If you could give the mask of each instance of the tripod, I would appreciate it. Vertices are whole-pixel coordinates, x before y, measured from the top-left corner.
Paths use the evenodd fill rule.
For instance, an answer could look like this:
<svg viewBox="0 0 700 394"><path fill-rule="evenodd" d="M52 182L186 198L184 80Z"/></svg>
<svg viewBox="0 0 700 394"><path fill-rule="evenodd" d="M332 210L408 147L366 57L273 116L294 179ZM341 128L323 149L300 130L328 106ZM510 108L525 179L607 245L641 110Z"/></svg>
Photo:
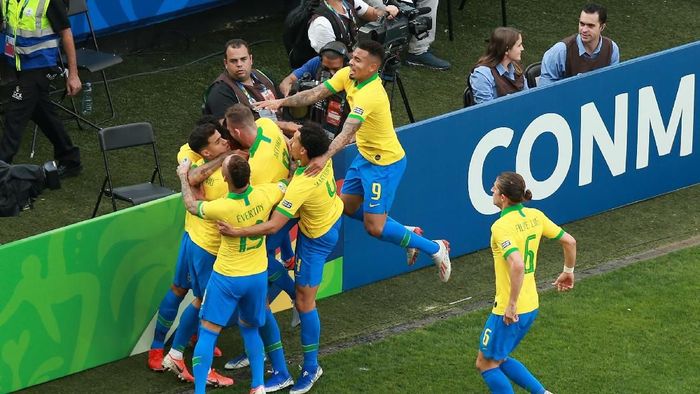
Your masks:
<svg viewBox="0 0 700 394"><path fill-rule="evenodd" d="M398 86L407 115L411 124L415 122L413 115L402 81L400 77L399 68L401 64L398 53L394 53L389 55L384 64L381 75L385 89L387 84L391 83L391 91L389 97L391 103L393 102L394 90L396 86Z"/></svg>

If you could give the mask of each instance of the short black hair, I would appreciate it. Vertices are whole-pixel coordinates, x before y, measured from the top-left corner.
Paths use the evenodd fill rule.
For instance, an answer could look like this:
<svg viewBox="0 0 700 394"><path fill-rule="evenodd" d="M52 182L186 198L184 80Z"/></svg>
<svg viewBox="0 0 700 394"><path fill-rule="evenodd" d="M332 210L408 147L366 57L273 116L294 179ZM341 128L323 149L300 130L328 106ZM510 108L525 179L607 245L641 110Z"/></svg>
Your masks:
<svg viewBox="0 0 700 394"><path fill-rule="evenodd" d="M328 151L331 141L326 133L321 126L321 125L315 122L307 121L300 129L300 144L306 149L308 157L311 159L323 155Z"/></svg>
<svg viewBox="0 0 700 394"><path fill-rule="evenodd" d="M595 3L590 3L583 6L582 12L589 14L593 14L597 13L598 15L600 24L606 23L607 19L607 9L603 6L599 4Z"/></svg>
<svg viewBox="0 0 700 394"><path fill-rule="evenodd" d="M210 123L205 123L203 124L197 125L191 133L188 139L188 143L191 149L201 155L201 151L207 147L209 143L209 139L217 130L215 126Z"/></svg>
<svg viewBox="0 0 700 394"><path fill-rule="evenodd" d="M249 184L250 176L250 167L247 160L236 154L230 156L227 167L227 171L229 176L232 183L235 188L241 188Z"/></svg>
<svg viewBox="0 0 700 394"><path fill-rule="evenodd" d="M232 140L229 132L225 125L226 124L222 124L221 119L211 114L201 116L196 122L195 125L211 124L218 130L222 137L227 140Z"/></svg>
<svg viewBox="0 0 700 394"><path fill-rule="evenodd" d="M229 47L234 48L236 48L245 47L249 55L251 53L249 44L245 41L246 40L235 38L237 39L232 39L226 42L223 55L226 60L226 53Z"/></svg>
<svg viewBox="0 0 700 394"><path fill-rule="evenodd" d="M384 61L384 57L385 53L383 45L376 41L370 40L365 40L367 41L362 41L357 44L356 48L364 50L368 52L371 56L376 57L379 61L381 66Z"/></svg>

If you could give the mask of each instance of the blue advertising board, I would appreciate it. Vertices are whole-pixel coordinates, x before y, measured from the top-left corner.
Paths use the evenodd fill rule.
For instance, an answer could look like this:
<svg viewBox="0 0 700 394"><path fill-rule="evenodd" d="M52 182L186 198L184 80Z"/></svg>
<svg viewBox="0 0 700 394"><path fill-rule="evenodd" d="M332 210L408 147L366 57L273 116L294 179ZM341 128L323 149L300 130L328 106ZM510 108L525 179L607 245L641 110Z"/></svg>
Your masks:
<svg viewBox="0 0 700 394"><path fill-rule="evenodd" d="M218 6L234 3L238 0L112 0L86 0L95 31L99 34L125 30L167 20ZM79 37L89 32L87 23L84 17L78 16L70 18L74 34Z"/></svg>
<svg viewBox="0 0 700 394"><path fill-rule="evenodd" d="M556 222L565 223L695 184L700 181L700 157L695 120L698 116L696 78L700 56L700 41L568 79L552 85L501 98L485 104L461 110L398 129L399 138L407 154L408 163L391 215L404 224L422 226L427 236L434 239L449 239L454 257L486 247L498 209L492 204L490 188L501 171L516 171L523 175L534 199L529 205L543 210ZM403 250L371 238L365 233L361 223L347 219L344 240L344 289L353 288L408 271ZM347 166L354 155L353 148L344 151ZM430 260L424 255L419 261L418 267L430 264Z"/></svg>

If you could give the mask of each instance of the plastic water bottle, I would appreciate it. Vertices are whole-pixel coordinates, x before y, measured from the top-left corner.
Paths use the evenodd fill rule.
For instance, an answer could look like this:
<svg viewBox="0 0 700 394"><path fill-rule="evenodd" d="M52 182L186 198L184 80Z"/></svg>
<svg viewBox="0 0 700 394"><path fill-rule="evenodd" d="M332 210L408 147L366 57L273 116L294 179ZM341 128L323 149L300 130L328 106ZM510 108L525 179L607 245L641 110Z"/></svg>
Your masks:
<svg viewBox="0 0 700 394"><path fill-rule="evenodd" d="M82 98L81 103L82 115L88 115L92 113L93 107L92 90L92 86L90 82L86 82L83 87Z"/></svg>

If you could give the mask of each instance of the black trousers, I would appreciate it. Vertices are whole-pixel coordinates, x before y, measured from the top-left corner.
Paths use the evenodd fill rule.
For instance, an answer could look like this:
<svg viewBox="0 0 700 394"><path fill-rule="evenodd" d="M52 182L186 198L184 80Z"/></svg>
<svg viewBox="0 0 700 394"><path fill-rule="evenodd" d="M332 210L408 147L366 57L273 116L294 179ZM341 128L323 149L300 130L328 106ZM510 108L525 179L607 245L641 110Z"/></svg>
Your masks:
<svg viewBox="0 0 700 394"><path fill-rule="evenodd" d="M11 83L10 99L5 111L4 132L0 144L0 160L11 163L20 146L22 135L30 119L34 121L54 146L54 159L61 164L76 164L80 162L80 152L78 147L74 146L64 127L62 122L57 115L49 97L49 85L51 80L57 76L57 72L50 68L39 69L16 72L16 80Z"/></svg>

